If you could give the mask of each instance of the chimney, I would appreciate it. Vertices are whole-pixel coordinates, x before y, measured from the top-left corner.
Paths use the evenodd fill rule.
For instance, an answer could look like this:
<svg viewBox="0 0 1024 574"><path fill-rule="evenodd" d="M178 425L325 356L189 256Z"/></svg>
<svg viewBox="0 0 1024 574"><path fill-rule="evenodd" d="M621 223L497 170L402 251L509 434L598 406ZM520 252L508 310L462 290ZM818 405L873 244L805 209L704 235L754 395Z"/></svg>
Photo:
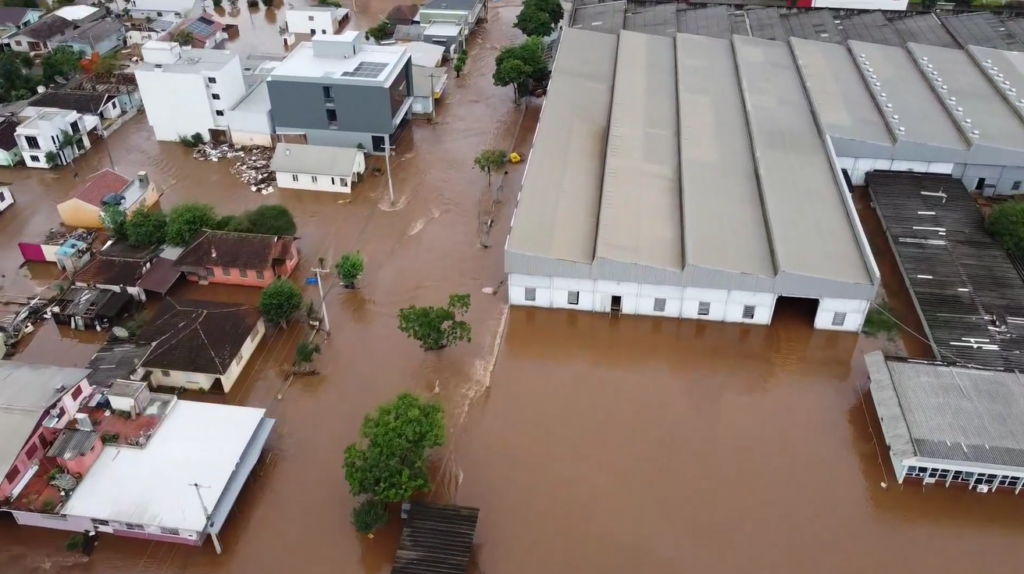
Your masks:
<svg viewBox="0 0 1024 574"><path fill-rule="evenodd" d="M216 259L217 255L215 248L211 248L211 255L213 259Z"/></svg>
<svg viewBox="0 0 1024 574"><path fill-rule="evenodd" d="M137 175L137 181L140 188L143 191L147 190L150 184L150 180L146 171L140 171Z"/></svg>
<svg viewBox="0 0 1024 574"><path fill-rule="evenodd" d="M78 413L74 416L78 428L82 430L89 431L94 430L91 422L87 414L82 413Z"/></svg>

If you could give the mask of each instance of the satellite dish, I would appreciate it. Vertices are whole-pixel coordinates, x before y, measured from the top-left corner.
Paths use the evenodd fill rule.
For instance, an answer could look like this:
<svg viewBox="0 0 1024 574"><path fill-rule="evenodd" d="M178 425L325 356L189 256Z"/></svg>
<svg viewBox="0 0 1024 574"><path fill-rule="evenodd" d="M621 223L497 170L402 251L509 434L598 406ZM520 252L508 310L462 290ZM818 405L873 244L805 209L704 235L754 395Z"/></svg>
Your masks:
<svg viewBox="0 0 1024 574"><path fill-rule="evenodd" d="M54 478L51 484L60 489L66 491L70 491L76 488L78 483L76 479L69 474L60 474Z"/></svg>
<svg viewBox="0 0 1024 574"><path fill-rule="evenodd" d="M129 333L125 328L118 326L114 326L112 330L113 335L118 338L125 339L129 337Z"/></svg>

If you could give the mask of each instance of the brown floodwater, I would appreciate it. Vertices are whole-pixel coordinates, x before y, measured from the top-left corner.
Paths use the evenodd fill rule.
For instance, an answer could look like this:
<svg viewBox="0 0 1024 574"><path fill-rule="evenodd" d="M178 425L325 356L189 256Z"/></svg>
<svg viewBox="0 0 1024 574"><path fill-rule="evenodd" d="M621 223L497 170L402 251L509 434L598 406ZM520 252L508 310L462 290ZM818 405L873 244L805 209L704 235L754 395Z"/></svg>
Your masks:
<svg viewBox="0 0 1024 574"><path fill-rule="evenodd" d="M447 407L451 439L437 455L439 485L432 497L482 508L475 571L491 574L651 571L814 573L859 573L914 564L932 571L1016 571L1023 502L1010 496L898 485L879 460L861 390L866 379L861 353L878 345L852 335L812 331L813 309L780 303L774 324L768 328L518 309L506 314L505 293L483 295L502 280L502 250L524 165L510 166L489 249L479 247L477 234L486 177L472 168L472 157L484 147L529 151L540 103L515 108L507 91L490 85L494 54L519 36L510 28L518 6L492 3L490 22L474 34L467 71L450 85L436 123L414 122L401 138L393 163L396 204L387 201L386 178L371 176L357 186L351 201L330 194L285 190L265 196L252 193L228 172L228 162L197 162L178 144L155 142L144 118L136 118L110 137L110 154L118 170L129 174L145 169L163 190L162 205L205 200L226 214L273 202L292 209L300 228L302 263L293 280L300 282L321 256L330 263L351 249L363 252L368 264L359 291L330 287L326 298L333 335L315 364L321 374L284 383L301 327L271 330L231 393L187 398L263 407L278 421L268 449L223 533L224 556L204 548L104 537L91 560L62 551L67 533L19 526L0 516L0 573L223 574L331 573L372 574L388 571L397 543L398 523L371 540L357 536L347 522L351 505L340 462L365 413L405 389L435 394ZM4 293L30 296L59 278L44 266L21 267L15 242L40 236L57 222L56 206L75 186L71 167L56 171L3 169L3 179L13 181L18 204L0 217L0 265ZM452 291L472 293L473 343L427 355L397 331L395 314L402 305L442 303ZM19 347L19 360L81 366L98 346L95 336L44 325ZM278 38L272 18L263 7L234 17L242 28L239 49L273 53ZM259 293L250 289L187 284L176 287L171 296L254 302ZM102 144L75 163L83 176L109 165ZM362 0L355 18L373 23L395 3ZM494 343L503 326L506 335L499 349Z"/></svg>

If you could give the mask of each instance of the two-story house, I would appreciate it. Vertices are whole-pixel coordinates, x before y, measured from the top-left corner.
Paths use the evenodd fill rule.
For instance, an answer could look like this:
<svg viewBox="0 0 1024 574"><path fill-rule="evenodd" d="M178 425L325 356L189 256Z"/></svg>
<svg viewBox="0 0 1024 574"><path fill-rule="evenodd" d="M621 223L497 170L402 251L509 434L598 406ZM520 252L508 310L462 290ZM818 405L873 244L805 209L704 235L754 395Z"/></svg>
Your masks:
<svg viewBox="0 0 1024 574"><path fill-rule="evenodd" d="M275 278L291 276L299 260L296 238L270 235L202 230L188 247L183 250L176 260L177 267L191 280L202 284L215 283L262 287L269 285Z"/></svg>
<svg viewBox="0 0 1024 574"><path fill-rule="evenodd" d="M462 24L472 31L482 14L486 14L486 5L485 0L428 0L419 8L418 20L421 25L429 25L435 22L441 22Z"/></svg>
<svg viewBox="0 0 1024 574"><path fill-rule="evenodd" d="M381 154L391 146L393 137L409 116L412 102L412 67L410 54L403 46L381 46L364 44L363 32L349 31L339 35L319 35L295 48L282 63L272 71L267 81L277 142L360 148Z"/></svg>
<svg viewBox="0 0 1024 574"><path fill-rule="evenodd" d="M349 17L349 10L330 6L314 6L289 9L285 14L288 33L308 34L314 36L319 35L337 34L342 30Z"/></svg>
<svg viewBox="0 0 1024 574"><path fill-rule="evenodd" d="M51 13L17 32L10 35L6 40L13 51L32 54L45 53L57 45L72 33L75 26L73 22L55 14Z"/></svg>
<svg viewBox="0 0 1024 574"><path fill-rule="evenodd" d="M44 15L44 10L36 8L5 6L0 8L0 38L3 38L3 44L8 45L8 37L21 29L34 23Z"/></svg>
<svg viewBox="0 0 1024 574"><path fill-rule="evenodd" d="M203 13L203 0L130 0L126 6L127 16L130 18L144 20L148 18L153 20L166 19L173 19L180 20L198 17Z"/></svg>
<svg viewBox="0 0 1024 574"><path fill-rule="evenodd" d="M199 133L206 139L225 141L229 140L227 112L247 93L239 56L224 50L196 49L184 48L175 42L150 41L141 48L145 62L135 70L136 81L146 110L146 115L158 141L177 141L181 137Z"/></svg>
<svg viewBox="0 0 1024 574"><path fill-rule="evenodd" d="M70 110L44 109L16 128L15 135L27 167L47 168L66 164L89 149L91 144L85 135L88 129L83 115L76 111ZM71 143L68 138L68 134L76 136Z"/></svg>

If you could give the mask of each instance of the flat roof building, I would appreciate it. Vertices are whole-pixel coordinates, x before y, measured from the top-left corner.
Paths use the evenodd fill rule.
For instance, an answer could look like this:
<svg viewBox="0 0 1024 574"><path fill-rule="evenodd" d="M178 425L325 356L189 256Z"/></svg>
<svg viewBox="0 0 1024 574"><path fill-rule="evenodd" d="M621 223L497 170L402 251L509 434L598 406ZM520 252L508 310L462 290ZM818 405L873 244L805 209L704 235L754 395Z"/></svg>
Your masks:
<svg viewBox="0 0 1024 574"><path fill-rule="evenodd" d="M1024 413L1024 387L1019 372L976 369L939 362L887 358L877 351L865 356L869 372L871 396L878 414L887 448L899 484L909 477L922 480L926 484L964 484L981 494L1004 489L1019 493L1024 483L1024 431L1017 422Z"/></svg>

